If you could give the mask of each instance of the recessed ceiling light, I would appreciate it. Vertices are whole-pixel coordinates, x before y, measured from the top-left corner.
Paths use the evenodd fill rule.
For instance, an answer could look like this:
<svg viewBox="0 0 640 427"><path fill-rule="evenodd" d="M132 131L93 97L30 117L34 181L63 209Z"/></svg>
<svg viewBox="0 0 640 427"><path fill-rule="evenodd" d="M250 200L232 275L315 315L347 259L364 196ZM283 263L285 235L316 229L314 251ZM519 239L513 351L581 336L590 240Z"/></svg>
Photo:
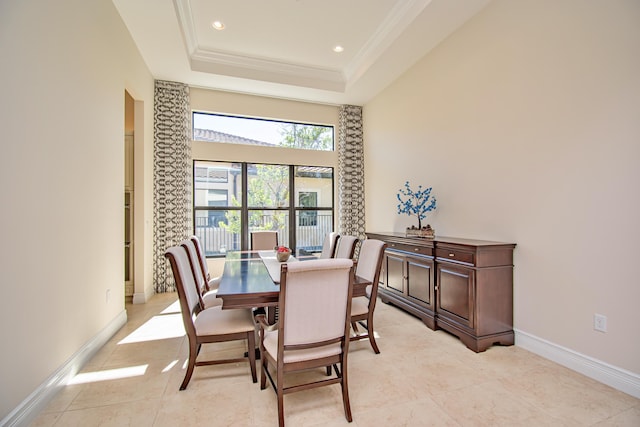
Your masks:
<svg viewBox="0 0 640 427"><path fill-rule="evenodd" d="M217 30L222 30L226 27L225 26L221 21L215 21L212 23L212 27Z"/></svg>
<svg viewBox="0 0 640 427"><path fill-rule="evenodd" d="M344 51L344 48L342 46L338 45L336 45L333 49L334 52L339 53Z"/></svg>

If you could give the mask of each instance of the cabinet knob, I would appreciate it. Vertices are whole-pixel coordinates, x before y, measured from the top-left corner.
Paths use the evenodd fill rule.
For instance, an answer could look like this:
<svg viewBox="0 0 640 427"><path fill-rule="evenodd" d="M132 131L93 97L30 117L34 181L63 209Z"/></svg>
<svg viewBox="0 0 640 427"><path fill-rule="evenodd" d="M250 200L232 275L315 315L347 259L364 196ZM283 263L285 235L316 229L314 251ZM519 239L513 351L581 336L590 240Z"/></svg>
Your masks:
<svg viewBox="0 0 640 427"><path fill-rule="evenodd" d="M449 253L449 257L453 257L456 255L453 253Z"/></svg>
<svg viewBox="0 0 640 427"><path fill-rule="evenodd" d="M417 252L420 250L418 248L414 248L414 251Z"/></svg>

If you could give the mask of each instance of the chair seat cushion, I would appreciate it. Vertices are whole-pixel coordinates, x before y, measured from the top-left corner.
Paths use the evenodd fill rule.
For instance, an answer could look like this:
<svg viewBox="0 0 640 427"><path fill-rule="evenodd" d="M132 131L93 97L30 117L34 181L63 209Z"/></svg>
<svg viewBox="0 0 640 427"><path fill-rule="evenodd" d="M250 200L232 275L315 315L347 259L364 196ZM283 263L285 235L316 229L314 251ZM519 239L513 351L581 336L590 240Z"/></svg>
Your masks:
<svg viewBox="0 0 640 427"><path fill-rule="evenodd" d="M369 306L369 299L363 296L359 297L352 298L351 316L361 315L367 313L369 309L368 304Z"/></svg>
<svg viewBox="0 0 640 427"><path fill-rule="evenodd" d="M202 298L204 302L206 308L214 307L222 305L223 301L221 298L217 298L217 290L211 290L213 291L206 292L203 296Z"/></svg>
<svg viewBox="0 0 640 427"><path fill-rule="evenodd" d="M219 287L221 281L221 277L213 277L215 278L211 278L208 282L208 285L211 290L217 290Z"/></svg>
<svg viewBox="0 0 640 427"><path fill-rule="evenodd" d="M208 308L198 313L194 322L195 329L198 336L227 334L251 331L255 330L254 320L250 309L235 309L223 310L218 306L215 307Z"/></svg>
<svg viewBox="0 0 640 427"><path fill-rule="evenodd" d="M285 351L284 359L284 363L289 363L322 358L336 355L342 352L340 343L336 343L321 347L308 349L296 350L289 350ZM278 347L278 330L272 331L265 331L264 346L266 351L277 361Z"/></svg>

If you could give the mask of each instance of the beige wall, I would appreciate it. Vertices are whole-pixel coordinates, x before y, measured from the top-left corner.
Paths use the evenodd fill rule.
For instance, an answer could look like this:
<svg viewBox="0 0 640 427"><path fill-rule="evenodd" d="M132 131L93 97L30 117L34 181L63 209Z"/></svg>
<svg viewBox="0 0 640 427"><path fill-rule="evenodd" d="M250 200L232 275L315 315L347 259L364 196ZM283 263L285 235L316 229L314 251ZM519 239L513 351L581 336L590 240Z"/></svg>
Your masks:
<svg viewBox="0 0 640 427"><path fill-rule="evenodd" d="M3 349L0 353L0 420L4 417L113 320L124 314L123 262L124 110L126 89L136 100L144 103L143 145L138 150L151 152L153 80L111 1L64 0L56 2L32 0L28 2L0 2L0 75L2 147L0 162L2 213L2 297L0 301L0 339ZM140 180L151 178L148 170L141 172ZM106 291L110 289L110 300L106 301Z"/></svg>
<svg viewBox="0 0 640 427"><path fill-rule="evenodd" d="M640 340L638 336L640 288L636 266L640 233L640 166L640 3L636 1L555 0L503 1L491 4L364 107L367 230L374 231L400 231L416 222L396 214L395 194L405 181L434 187L439 209L428 219L439 235L515 242L515 326L517 330L634 373L640 373ZM608 333L593 331L594 312L608 316Z"/></svg>

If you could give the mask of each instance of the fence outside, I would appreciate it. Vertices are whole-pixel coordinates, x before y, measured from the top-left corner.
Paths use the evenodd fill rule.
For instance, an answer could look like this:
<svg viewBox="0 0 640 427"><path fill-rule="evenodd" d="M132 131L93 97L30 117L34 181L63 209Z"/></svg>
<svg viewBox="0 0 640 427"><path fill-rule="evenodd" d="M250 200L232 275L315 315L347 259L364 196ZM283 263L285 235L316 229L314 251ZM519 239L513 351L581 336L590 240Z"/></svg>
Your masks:
<svg viewBox="0 0 640 427"><path fill-rule="evenodd" d="M241 250L241 238L239 233L234 233L225 228L217 226L210 225L206 218L196 218L196 228L195 233L202 243L206 256L224 256L227 251L237 250ZM333 219L331 213L325 214L318 212L317 219L313 225L297 225L296 230L296 239L294 248L296 251L317 252L321 251L325 235L333 231ZM289 246L289 229L287 220L283 226L278 229L278 240L280 245ZM264 215L263 223L267 224L272 223L271 219L271 215ZM249 231L263 230L265 228L255 227L251 227Z"/></svg>

